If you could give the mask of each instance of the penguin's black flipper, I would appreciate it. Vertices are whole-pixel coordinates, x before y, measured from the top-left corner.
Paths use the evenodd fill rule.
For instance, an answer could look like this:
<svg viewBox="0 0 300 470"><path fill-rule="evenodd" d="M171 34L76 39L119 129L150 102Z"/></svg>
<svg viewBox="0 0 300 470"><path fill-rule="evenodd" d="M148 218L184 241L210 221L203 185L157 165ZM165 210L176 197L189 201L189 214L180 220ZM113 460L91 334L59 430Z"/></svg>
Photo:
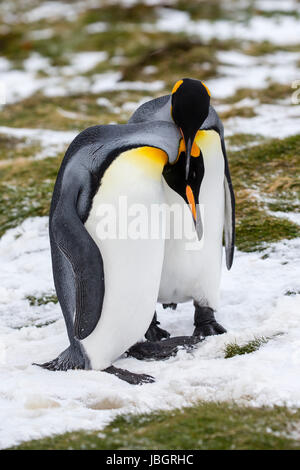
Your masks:
<svg viewBox="0 0 300 470"><path fill-rule="evenodd" d="M147 341L138 343L131 347L127 352L128 356L131 356L139 360L163 360L176 355L179 349L184 349L190 352L195 346L195 345L204 340L204 337L188 336L180 336L166 339L162 341L157 341L153 342Z"/></svg>
<svg viewBox="0 0 300 470"><path fill-rule="evenodd" d="M102 256L96 244L84 226L84 222L89 211L93 182L91 173L82 165L74 165L70 164L63 173L61 185L59 177L54 193L53 203L50 216L50 234L54 281L59 301L66 321L71 347L75 347L74 337L81 340L87 337L93 331L97 324L101 314L104 295L104 276Z"/></svg>
<svg viewBox="0 0 300 470"><path fill-rule="evenodd" d="M234 253L235 235L235 198L229 167L228 161L226 153L224 138L222 137L221 141L222 143L222 148L225 161L225 174L224 185L225 203L224 226L225 249L226 257L226 264L228 271L231 267L233 262Z"/></svg>

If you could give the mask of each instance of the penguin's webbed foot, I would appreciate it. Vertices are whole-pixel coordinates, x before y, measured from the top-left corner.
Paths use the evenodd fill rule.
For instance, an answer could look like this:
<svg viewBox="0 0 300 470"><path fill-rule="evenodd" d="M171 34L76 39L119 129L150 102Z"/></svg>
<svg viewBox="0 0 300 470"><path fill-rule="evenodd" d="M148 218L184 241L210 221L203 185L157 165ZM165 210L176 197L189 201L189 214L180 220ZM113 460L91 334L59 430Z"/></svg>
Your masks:
<svg viewBox="0 0 300 470"><path fill-rule="evenodd" d="M145 335L146 339L151 342L160 341L164 338L169 338L170 334L165 330L157 326L157 325L161 324L160 323L157 319L156 311L150 325Z"/></svg>
<svg viewBox="0 0 300 470"><path fill-rule="evenodd" d="M162 341L157 341L151 342L149 341L138 343L131 347L127 352L128 356L131 356L139 360L163 360L176 355L180 348L190 351L195 347L195 345L202 341L204 338L193 336L180 336L166 339Z"/></svg>
<svg viewBox="0 0 300 470"><path fill-rule="evenodd" d="M205 337L214 335L218 335L226 333L227 331L224 327L215 321L205 325L199 326L194 329L193 336L200 336Z"/></svg>
<svg viewBox="0 0 300 470"><path fill-rule="evenodd" d="M202 307L195 305L195 323L194 321L195 328L192 336L200 336L205 337L214 335L218 335L226 333L228 331L224 327L217 322L215 318L213 309L209 307Z"/></svg>
<svg viewBox="0 0 300 470"><path fill-rule="evenodd" d="M123 380L130 384L136 385L140 385L148 383L152 383L156 381L155 380L152 376L145 374L139 374L133 373L125 369L115 368L117 367L111 366L104 370L104 372L115 375L120 379Z"/></svg>
<svg viewBox="0 0 300 470"><path fill-rule="evenodd" d="M81 349L80 345L74 342L74 344L61 353L58 357L51 361L41 364L34 363L32 364L51 371L66 371L72 369L72 370L85 369L89 368L89 364L87 364L87 360L84 356Z"/></svg>

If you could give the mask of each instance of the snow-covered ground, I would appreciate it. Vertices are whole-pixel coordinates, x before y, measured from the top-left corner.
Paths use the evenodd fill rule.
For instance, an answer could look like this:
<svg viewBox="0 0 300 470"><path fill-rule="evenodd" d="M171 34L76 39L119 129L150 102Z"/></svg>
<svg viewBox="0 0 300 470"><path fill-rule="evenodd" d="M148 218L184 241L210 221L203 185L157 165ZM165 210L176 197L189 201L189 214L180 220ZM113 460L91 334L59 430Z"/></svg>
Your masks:
<svg viewBox="0 0 300 470"><path fill-rule="evenodd" d="M156 383L139 386L132 386L104 372L88 371L50 372L31 365L34 361L42 362L53 358L67 346L67 337L59 306L52 303L38 307L31 307L25 296L53 292L47 224L47 217L28 219L18 228L8 231L0 241L0 294L0 406L1 410L0 445L4 448L25 440L78 429L102 429L117 413L140 412L191 405L198 400L231 400L255 406L282 404L300 407L300 294L300 239L276 243L262 253L237 253L232 270L228 273L224 268L221 304L217 317L228 330L226 335L208 338L191 353L180 351L176 357L163 362L145 362L123 357L115 365L140 373L155 375ZM193 309L191 304L183 304L176 311L157 309L162 325L174 335L191 334L193 327ZM227 343L235 341L241 344L260 336L270 337L270 341L253 354L224 359L224 348Z"/></svg>
<svg viewBox="0 0 300 470"><path fill-rule="evenodd" d="M300 238L274 244L263 252L250 254L237 252L232 270L228 273L224 267L221 302L217 318L229 330L226 335L208 338L191 353L180 351L176 357L162 362L143 362L123 357L115 365L140 373L155 375L156 383L139 387L131 386L108 374L92 371L49 372L31 365L35 362L44 362L57 356L68 344L64 323L59 305L31 306L25 296L54 293L47 226L47 217L26 220L21 226L6 233L0 241L0 411L0 448L8 447L21 441L78 429L102 429L117 413L140 412L190 405L199 400L232 401L256 406L282 404L300 407ZM33 53L23 62L23 68L15 68L12 62L0 56L0 105L20 102L38 92L51 97L93 92L99 106L106 106L116 114L122 111L132 112L140 103L126 102L119 108L100 94L109 91L135 90L156 93L164 89L164 81L119 81L122 75L114 67L127 60L121 51L110 59L104 50L68 54L69 65L60 67L51 65L49 58ZM236 20L192 20L188 13L159 7L157 22L140 24L145 31L186 32L204 42L216 37L221 40L268 41L278 46L293 45L299 42L297 17L285 14L299 8L297 0L256 0L252 6L259 10L285 12L281 15L255 16L244 22L238 16L248 1L224 1L225 8L238 14ZM271 82L290 85L299 78L299 53L284 51L253 57L234 50L218 52L218 76L206 81L214 99L228 98L240 88L264 89ZM232 106L253 108L257 116L250 118L232 117L225 122L226 136L241 133L261 134L266 137L285 137L299 132L299 105L292 104L290 97L267 105L248 98ZM71 4L61 1L31 1L32 11L24 0L16 2L2 2L1 8L5 10L1 30L20 23L29 24L47 19L47 28L30 30L28 38L35 40L51 38L54 32L53 26L57 20L75 21L82 12L99 4L98 0L77 0ZM60 131L6 127L1 126L0 134L39 142L43 150L31 158L43 158L59 153L75 136L77 131ZM193 309L191 304L183 304L175 311L158 308L160 324L174 335L191 334L193 327ZM236 341L240 345L260 336L268 337L269 341L253 354L224 359L225 344ZM161 6L161 0L106 0L111 4L129 7L138 3ZM86 30L91 34L107 31L109 23L97 22L86 25ZM283 217L300 224L299 214L276 212L274 216ZM109 64L104 73L86 73L103 61ZM58 112L72 119L77 114L59 108ZM232 105L221 104L216 111L229 111ZM165 0L162 4L174 6L174 0Z"/></svg>
<svg viewBox="0 0 300 470"><path fill-rule="evenodd" d="M247 21L231 21L223 20L211 21L203 19L196 21L192 21L189 14L186 12L162 8L160 11L160 17L156 24L156 28L161 31L177 33L182 32L188 32L200 37L204 42L214 38L221 40L234 39L242 40L261 41L269 41L274 44L296 44L300 41L295 33L299 27L297 18L287 16L283 16L279 18L254 16ZM145 24L144 29L150 29L150 25Z"/></svg>

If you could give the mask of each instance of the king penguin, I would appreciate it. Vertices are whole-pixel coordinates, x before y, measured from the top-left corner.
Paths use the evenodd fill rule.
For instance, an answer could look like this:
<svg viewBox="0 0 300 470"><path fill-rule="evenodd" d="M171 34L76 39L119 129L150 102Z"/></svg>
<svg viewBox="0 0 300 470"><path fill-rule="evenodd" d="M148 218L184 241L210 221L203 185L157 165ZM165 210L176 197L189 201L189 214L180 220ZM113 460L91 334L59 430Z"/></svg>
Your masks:
<svg viewBox="0 0 300 470"><path fill-rule="evenodd" d="M158 297L158 301L166 307L176 308L176 304L193 300L195 309L193 335L202 337L225 333L225 329L216 321L214 313L218 306L222 259L222 242L224 233L227 269L231 269L234 253L235 231L235 199L225 147L223 125L215 110L210 103L210 91L202 81L185 78L176 82L171 94L149 101L138 108L128 123L154 122L157 120L175 123L182 136L178 158L175 162L170 162L165 166L163 174L166 199L169 205L189 203L198 239L192 250L187 249L186 240L171 238L166 240L163 266ZM158 327L156 312L145 336L148 340L158 341L169 336L168 332ZM198 120L202 111L203 117ZM181 176L185 173L185 179Z"/></svg>
<svg viewBox="0 0 300 470"><path fill-rule="evenodd" d="M136 374L114 367L113 362L144 336L151 322L159 291L164 254L164 238L133 239L120 237L100 237L99 224L103 207L112 207L117 210L119 198L126 195L128 203L141 204L147 208L152 204L165 204L165 194L162 173L166 164L175 162L178 157L181 136L177 126L173 122L156 121L118 125L105 125L88 128L76 137L67 150L58 173L51 204L49 224L52 264L55 287L66 325L70 346L55 359L40 366L50 370L89 369L106 371L130 383L135 384L154 381L152 377L144 374ZM116 220L121 215L116 211Z"/></svg>

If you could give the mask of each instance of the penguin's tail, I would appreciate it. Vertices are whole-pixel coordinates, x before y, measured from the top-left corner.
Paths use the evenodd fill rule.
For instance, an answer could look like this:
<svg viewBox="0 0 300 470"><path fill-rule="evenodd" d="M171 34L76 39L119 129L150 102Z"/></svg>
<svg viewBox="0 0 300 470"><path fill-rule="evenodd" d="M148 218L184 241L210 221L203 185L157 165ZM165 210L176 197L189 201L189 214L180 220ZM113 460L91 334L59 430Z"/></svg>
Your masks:
<svg viewBox="0 0 300 470"><path fill-rule="evenodd" d="M51 371L62 371L84 369L90 369L90 365L89 361L82 348L82 347L77 339L77 342L70 346L57 357L53 360L42 364L32 363L35 365Z"/></svg>

